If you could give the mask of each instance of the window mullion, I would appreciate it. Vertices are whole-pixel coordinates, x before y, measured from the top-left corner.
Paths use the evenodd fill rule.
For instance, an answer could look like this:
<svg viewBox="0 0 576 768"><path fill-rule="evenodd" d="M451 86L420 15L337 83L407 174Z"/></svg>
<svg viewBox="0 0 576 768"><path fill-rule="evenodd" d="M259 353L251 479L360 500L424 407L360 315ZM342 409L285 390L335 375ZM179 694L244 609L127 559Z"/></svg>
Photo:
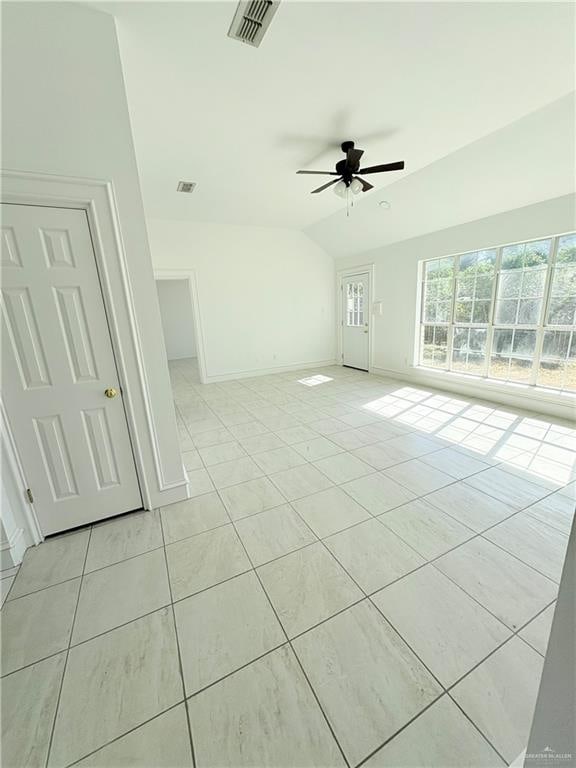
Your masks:
<svg viewBox="0 0 576 768"><path fill-rule="evenodd" d="M447 370L452 371L453 355L453 349L452 351L454 333L455 311L457 276L460 260L460 256L454 256L454 264L452 280L452 293L450 307L450 314L448 320L447 345Z"/></svg>
<svg viewBox="0 0 576 768"><path fill-rule="evenodd" d="M545 283L542 300L542 306L536 336L536 342L534 355L533 368L530 384L535 386L537 383L541 360L546 322L553 276L559 239L559 236L553 238L551 252L548 262Z"/></svg>
<svg viewBox="0 0 576 768"><path fill-rule="evenodd" d="M486 356L484 377L489 378L490 364L492 353L492 343L493 343L497 296L500 277L503 246L497 247L495 266L495 270L492 291L491 304L488 321L488 328L486 346Z"/></svg>

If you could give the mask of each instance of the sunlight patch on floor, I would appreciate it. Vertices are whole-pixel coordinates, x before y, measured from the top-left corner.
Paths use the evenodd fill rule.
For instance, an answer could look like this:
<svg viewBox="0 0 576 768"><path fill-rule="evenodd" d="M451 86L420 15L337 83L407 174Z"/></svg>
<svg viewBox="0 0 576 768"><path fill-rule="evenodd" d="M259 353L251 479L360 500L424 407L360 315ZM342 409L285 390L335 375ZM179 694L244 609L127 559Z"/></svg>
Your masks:
<svg viewBox="0 0 576 768"><path fill-rule="evenodd" d="M560 485L570 481L575 471L576 430L566 426L550 423L538 418L527 417L499 408L441 395L412 387L401 387L362 405L363 409L412 427L426 433L446 440L491 459L504 462L533 475L552 481Z"/></svg>
<svg viewBox="0 0 576 768"><path fill-rule="evenodd" d="M318 374L313 376L298 380L300 383L310 387L314 387L327 382L333 381L333 379L329 377L322 375Z"/></svg>

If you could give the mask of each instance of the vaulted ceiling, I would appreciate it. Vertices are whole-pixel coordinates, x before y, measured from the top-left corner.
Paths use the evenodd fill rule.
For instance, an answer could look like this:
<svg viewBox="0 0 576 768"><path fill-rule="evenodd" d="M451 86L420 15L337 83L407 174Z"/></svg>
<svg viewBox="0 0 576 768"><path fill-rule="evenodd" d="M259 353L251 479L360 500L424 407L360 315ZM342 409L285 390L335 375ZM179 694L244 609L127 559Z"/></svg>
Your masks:
<svg viewBox="0 0 576 768"><path fill-rule="evenodd" d="M304 2L283 0L259 49L244 45L226 36L236 5L228 2L141 2L96 4L116 17L146 212L149 217L302 228L331 250L345 254L435 228L456 223L446 210L463 220L517 200L519 205L570 191L570 172L562 161L573 138L573 110L566 96L574 86L574 5L567 3L463 2ZM330 169L340 157L339 142L354 138L368 164L405 160L406 171L374 177L378 188L363 196L347 220L342 201L330 192L310 196L320 177L296 176L297 168ZM565 173L547 175L541 190L533 189L533 176L545 172L543 152L547 143ZM175 192L178 180L197 181L198 187L191 196ZM535 160L529 184L520 171L531 159L533 144ZM429 216L442 200L441 216ZM390 211L377 203L389 198Z"/></svg>

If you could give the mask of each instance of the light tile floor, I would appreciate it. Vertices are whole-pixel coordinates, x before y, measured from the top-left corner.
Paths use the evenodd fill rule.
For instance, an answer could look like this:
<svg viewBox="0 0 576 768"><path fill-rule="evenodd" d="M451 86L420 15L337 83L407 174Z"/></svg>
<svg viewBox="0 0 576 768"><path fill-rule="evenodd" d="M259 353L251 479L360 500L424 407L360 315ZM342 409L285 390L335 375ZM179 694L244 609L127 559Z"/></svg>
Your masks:
<svg viewBox="0 0 576 768"><path fill-rule="evenodd" d="M1 579L7 598L2 611L2 764L8 766L196 766L200 768L300 768L304 766L501 766L513 761L526 745L574 509L576 432L571 424L337 367L200 386L193 360L170 364L184 464L189 474L191 499L156 511L136 513L51 539L27 552L22 567Z"/></svg>

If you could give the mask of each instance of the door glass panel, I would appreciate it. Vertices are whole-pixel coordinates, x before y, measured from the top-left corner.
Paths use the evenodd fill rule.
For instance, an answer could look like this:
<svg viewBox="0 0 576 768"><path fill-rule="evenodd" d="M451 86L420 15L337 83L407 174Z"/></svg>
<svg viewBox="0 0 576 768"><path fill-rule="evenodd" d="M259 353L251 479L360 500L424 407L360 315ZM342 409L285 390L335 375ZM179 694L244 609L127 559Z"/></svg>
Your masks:
<svg viewBox="0 0 576 768"><path fill-rule="evenodd" d="M364 325L364 286L363 282L352 282L347 284L346 301L346 325L349 327L358 327Z"/></svg>

